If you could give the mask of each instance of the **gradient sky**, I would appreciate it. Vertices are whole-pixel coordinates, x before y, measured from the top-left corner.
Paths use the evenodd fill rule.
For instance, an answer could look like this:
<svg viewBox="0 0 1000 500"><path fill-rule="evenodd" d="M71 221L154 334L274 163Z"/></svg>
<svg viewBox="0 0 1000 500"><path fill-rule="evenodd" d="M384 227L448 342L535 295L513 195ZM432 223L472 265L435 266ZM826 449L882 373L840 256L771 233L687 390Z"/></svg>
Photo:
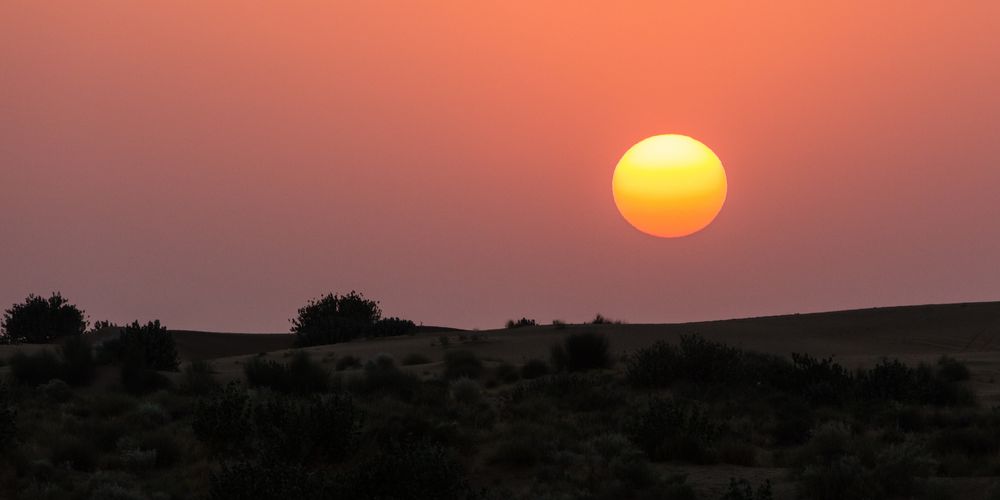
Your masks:
<svg viewBox="0 0 1000 500"><path fill-rule="evenodd" d="M96 320L162 319L169 327L234 331L286 331L297 307L324 292L356 289L381 301L385 312L428 324L492 328L515 316L583 321L598 313L632 322L667 322L887 305L1000 299L1000 2L689 2L418 2L7 1L0 4L0 306L58 289ZM635 231L617 213L609 186L616 161L633 143L660 132L688 134L711 146L728 169L729 200L713 226L687 239L660 240Z"/></svg>

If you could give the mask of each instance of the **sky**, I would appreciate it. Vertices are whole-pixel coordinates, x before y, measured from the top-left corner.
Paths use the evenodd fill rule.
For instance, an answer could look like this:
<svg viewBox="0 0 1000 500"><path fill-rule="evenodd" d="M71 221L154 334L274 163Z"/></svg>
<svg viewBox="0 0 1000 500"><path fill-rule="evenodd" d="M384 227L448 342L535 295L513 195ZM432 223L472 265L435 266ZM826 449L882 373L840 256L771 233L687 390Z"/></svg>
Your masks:
<svg viewBox="0 0 1000 500"><path fill-rule="evenodd" d="M582 322L597 313L634 323L673 322L879 306L1000 299L1000 91L1000 2L605 2L169 1L7 1L0 4L0 306L59 290L94 320L161 320L170 328L255 332L285 332L298 307L324 293L357 290L381 302L384 313L431 325L494 329L513 317ZM634 230L616 211L610 187L615 164L630 145L663 132L690 135L712 148L727 169L729 197L716 222L690 238L659 239Z"/></svg>

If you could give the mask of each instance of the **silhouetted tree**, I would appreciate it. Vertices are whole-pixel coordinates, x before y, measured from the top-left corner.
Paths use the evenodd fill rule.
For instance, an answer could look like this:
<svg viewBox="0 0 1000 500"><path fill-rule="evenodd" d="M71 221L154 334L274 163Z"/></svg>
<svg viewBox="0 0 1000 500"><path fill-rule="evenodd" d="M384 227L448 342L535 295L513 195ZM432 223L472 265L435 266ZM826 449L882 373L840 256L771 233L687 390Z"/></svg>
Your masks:
<svg viewBox="0 0 1000 500"><path fill-rule="evenodd" d="M382 313L377 301L367 299L355 290L345 295L330 294L315 300L311 300L306 306L299 309L297 318L292 320L292 331L297 337L297 345L304 346L328 344L347 341L357 338L371 336L381 318Z"/></svg>
<svg viewBox="0 0 1000 500"><path fill-rule="evenodd" d="M40 343L46 343L58 338L83 334L87 327L83 312L56 292L47 299L32 294L27 297L23 303L15 304L5 311L2 323L3 335L7 342Z"/></svg>

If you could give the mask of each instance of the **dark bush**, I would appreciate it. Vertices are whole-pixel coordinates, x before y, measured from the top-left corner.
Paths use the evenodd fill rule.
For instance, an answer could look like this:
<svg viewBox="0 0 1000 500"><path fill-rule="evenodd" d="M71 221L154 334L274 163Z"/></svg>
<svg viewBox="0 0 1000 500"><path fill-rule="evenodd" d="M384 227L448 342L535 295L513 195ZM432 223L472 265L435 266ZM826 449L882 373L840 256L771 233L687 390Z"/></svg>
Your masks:
<svg viewBox="0 0 1000 500"><path fill-rule="evenodd" d="M770 481L764 481L755 490L747 479L738 479L731 478L728 489L719 500L773 500L772 490Z"/></svg>
<svg viewBox="0 0 1000 500"><path fill-rule="evenodd" d="M516 382L521 378L518 369L513 365L509 363L503 363L496 367L495 372L497 379L504 383L512 383Z"/></svg>
<svg viewBox="0 0 1000 500"><path fill-rule="evenodd" d="M534 379L546 375L550 372L548 364L545 361L537 359L528 360L521 368L521 377L525 379Z"/></svg>
<svg viewBox="0 0 1000 500"><path fill-rule="evenodd" d="M375 324L371 336L376 337L386 337L395 336L412 335L416 333L417 328L413 321L402 319L394 317L379 319Z"/></svg>
<svg viewBox="0 0 1000 500"><path fill-rule="evenodd" d="M160 322L157 320L143 325L137 321L124 327L121 332L116 346L118 350L116 358L124 363L131 362L148 368L152 370L169 371L176 371L179 365L179 361L173 337L165 327L161 326Z"/></svg>
<svg viewBox="0 0 1000 500"><path fill-rule="evenodd" d="M363 376L351 380L349 386L353 391L362 394L374 394L395 395L403 399L410 399L416 392L421 382L414 376L400 370L391 355L385 354L380 354L365 363Z"/></svg>
<svg viewBox="0 0 1000 500"><path fill-rule="evenodd" d="M9 360L11 377L19 383L31 386L36 386L63 375L63 367L56 355L48 349L44 349L29 354L23 351L16 352Z"/></svg>
<svg viewBox="0 0 1000 500"><path fill-rule="evenodd" d="M208 361L199 360L195 360L185 366L182 372L182 376L178 388L182 393L193 395L205 395L219 388L219 385L214 376L214 369Z"/></svg>
<svg viewBox="0 0 1000 500"><path fill-rule="evenodd" d="M464 500L472 498L472 491L467 482L465 471L461 464L442 447L437 445L422 443L400 448L390 449L363 462L346 475L340 498L350 498L360 500L424 500L428 499L445 500Z"/></svg>
<svg viewBox="0 0 1000 500"><path fill-rule="evenodd" d="M357 356L347 355L337 360L335 367L337 371L344 371L344 370L360 368L362 365L361 361Z"/></svg>
<svg viewBox="0 0 1000 500"><path fill-rule="evenodd" d="M74 470L83 471L93 471L98 463L99 453L94 444L86 441L82 438L69 436L59 436L53 444L51 450L51 463L58 465L67 465Z"/></svg>
<svg viewBox="0 0 1000 500"><path fill-rule="evenodd" d="M461 350L447 352L444 359L445 363L445 370L444 375L448 380L464 377L472 379L478 379L481 375L483 371L483 367L482 363L474 353L470 351Z"/></svg>
<svg viewBox="0 0 1000 500"><path fill-rule="evenodd" d="M429 358L421 354L411 353L404 357L402 361L402 366L407 366L427 364L431 362Z"/></svg>
<svg viewBox="0 0 1000 500"><path fill-rule="evenodd" d="M324 498L334 498L325 494L323 484L314 474L310 473L300 465L284 463L278 460L265 458L224 463L220 468L212 473L209 494L210 500L243 500L247 499L266 500L320 500Z"/></svg>
<svg viewBox="0 0 1000 500"><path fill-rule="evenodd" d="M7 451L11 445L15 443L17 438L17 423L16 419L17 415L16 408L11 399L9 390L6 385L0 384L0 449Z"/></svg>
<svg viewBox="0 0 1000 500"><path fill-rule="evenodd" d="M712 445L719 431L718 427L702 407L668 398L654 397L647 400L645 404L634 410L626 424L626 432L635 444L653 461L662 461L678 459L696 463L710 463L714 461Z"/></svg>
<svg viewBox="0 0 1000 500"><path fill-rule="evenodd" d="M250 436L251 424L248 402L249 398L245 391L236 384L232 383L225 388L199 400L195 408L192 424L192 428L197 438L217 452L226 451L232 452L241 450L245 447Z"/></svg>
<svg viewBox="0 0 1000 500"><path fill-rule="evenodd" d="M563 354L553 355L553 364L572 372L609 368L612 364L609 343L607 337L598 333L584 332L569 335L564 341L562 348Z"/></svg>
<svg viewBox="0 0 1000 500"><path fill-rule="evenodd" d="M251 407L251 413L253 449L265 456L280 458L284 460L305 463L320 462L324 463L337 462L350 456L357 447L360 420L352 400L348 395L339 393L302 399L274 394L254 401Z"/></svg>
<svg viewBox="0 0 1000 500"><path fill-rule="evenodd" d="M609 319L602 315L603 314L598 313L589 323L596 325L615 324L619 325L624 323L620 320L613 320Z"/></svg>
<svg viewBox="0 0 1000 500"><path fill-rule="evenodd" d="M381 310L377 301L369 300L354 290L345 295L330 294L309 302L306 306L299 309L297 317L292 320L292 331L297 337L297 346L307 346L329 344L348 341L357 338L372 336L377 322L381 319ZM389 324L390 328L398 323Z"/></svg>
<svg viewBox="0 0 1000 500"><path fill-rule="evenodd" d="M83 311L71 304L57 292L47 299L32 294L27 297L23 303L15 304L5 311L0 327L2 327L4 339L9 343L46 343L59 338L80 335L86 331L87 325Z"/></svg>
<svg viewBox="0 0 1000 500"><path fill-rule="evenodd" d="M296 351L290 363L286 365L278 362L257 357L252 358L245 363L244 370L248 384L252 387L267 387L280 392L294 394L308 394L324 392L329 389L330 375L328 371L319 364L312 361L306 351Z"/></svg>
<svg viewBox="0 0 1000 500"><path fill-rule="evenodd" d="M940 378L947 382L962 382L971 379L971 373L967 365L953 358L946 356L942 356L937 362L937 373Z"/></svg>
<svg viewBox="0 0 1000 500"><path fill-rule="evenodd" d="M146 365L143 358L136 356L129 356L124 359L120 369L120 379L122 386L128 393L136 395L143 395L163 389L168 389L171 385L170 379Z"/></svg>
<svg viewBox="0 0 1000 500"><path fill-rule="evenodd" d="M536 320L523 317L518 320L508 320L504 326L508 329L512 329L533 326L537 326Z"/></svg>
<svg viewBox="0 0 1000 500"><path fill-rule="evenodd" d="M176 437L165 431L157 431L141 436L137 443L140 450L156 451L155 467L159 468L168 468L173 466L180 461L182 454L181 448Z"/></svg>
<svg viewBox="0 0 1000 500"><path fill-rule="evenodd" d="M67 383L59 379L54 379L39 386L39 390L49 399L58 403L63 403L69 401L73 396L73 390Z"/></svg>
<svg viewBox="0 0 1000 500"><path fill-rule="evenodd" d="M63 365L62 379L70 384L78 386L88 385L93 379L96 373L96 365L90 343L83 337L76 336L65 339L60 348Z"/></svg>

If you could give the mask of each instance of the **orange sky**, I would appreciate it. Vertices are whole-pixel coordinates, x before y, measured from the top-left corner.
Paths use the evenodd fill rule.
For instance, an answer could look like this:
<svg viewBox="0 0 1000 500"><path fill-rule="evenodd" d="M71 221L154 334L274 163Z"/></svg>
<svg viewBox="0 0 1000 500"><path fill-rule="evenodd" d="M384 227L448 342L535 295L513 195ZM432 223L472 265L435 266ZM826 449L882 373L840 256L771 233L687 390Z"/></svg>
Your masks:
<svg viewBox="0 0 1000 500"><path fill-rule="evenodd" d="M417 2L11 1L0 6L0 305L59 289L97 320L162 319L169 327L282 332L298 306L322 292L357 289L382 300L386 312L429 324L494 327L515 316L580 321L598 312L633 322L662 322L895 304L1000 299L1000 124L1000 2L771 2L767 3L567 2ZM685 240L657 240L631 229L615 209L609 184L616 161L633 142L661 132L691 135L710 146L727 166L728 202L713 226Z"/></svg>

